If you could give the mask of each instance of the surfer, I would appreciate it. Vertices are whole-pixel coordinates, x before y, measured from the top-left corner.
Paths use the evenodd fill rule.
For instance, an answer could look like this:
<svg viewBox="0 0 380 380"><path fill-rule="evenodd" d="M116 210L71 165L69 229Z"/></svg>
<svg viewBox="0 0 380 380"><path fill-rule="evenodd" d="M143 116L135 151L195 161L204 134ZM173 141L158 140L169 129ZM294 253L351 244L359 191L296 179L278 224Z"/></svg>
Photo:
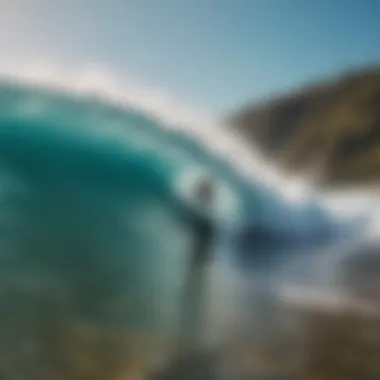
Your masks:
<svg viewBox="0 0 380 380"><path fill-rule="evenodd" d="M180 341L179 352L170 363L168 367L153 375L149 380L169 380L214 378L216 355L212 353L206 352L202 349L201 340L203 321L203 291L205 287L206 268L211 259L213 239L216 231L215 222L212 217L212 209L215 199L215 185L209 177L204 177L197 182L193 193L197 206L186 210L186 216L194 233L194 240L189 252L189 261L186 280L184 287L184 296L181 310Z"/></svg>
<svg viewBox="0 0 380 380"><path fill-rule="evenodd" d="M194 241L189 253L189 263L185 288L184 302L182 311L183 315L181 330L181 344L187 350L195 350L200 343L200 338L202 326L202 315L203 309L202 304L203 292L205 285L205 271L208 263L210 262L215 231L215 226L212 217L212 208L215 197L215 185L209 177L204 177L197 182L194 191L194 197L199 209L195 208L189 211L190 215L190 222L194 232Z"/></svg>

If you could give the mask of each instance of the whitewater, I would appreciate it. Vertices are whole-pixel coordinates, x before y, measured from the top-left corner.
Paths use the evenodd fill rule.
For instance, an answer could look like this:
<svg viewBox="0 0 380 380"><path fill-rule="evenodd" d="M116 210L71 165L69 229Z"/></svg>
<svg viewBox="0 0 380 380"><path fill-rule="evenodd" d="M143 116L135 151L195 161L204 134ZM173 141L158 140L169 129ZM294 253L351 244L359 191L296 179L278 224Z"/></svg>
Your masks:
<svg viewBox="0 0 380 380"><path fill-rule="evenodd" d="M177 334L178 316L187 262L187 250L194 237L184 215L189 208L197 209L190 191L197 178L206 172L219 186L213 218L220 231L214 249L214 260L210 270L205 330L216 340L235 323L232 315L236 310L243 278L259 276L260 268L267 270L265 277L279 265L262 266L262 259L269 251L272 263L280 256L286 268L294 251L316 253L321 247L310 243L314 237L331 230L341 237L346 228L362 233L363 219L347 218L348 205L353 205L352 197L346 202L342 212L332 206L342 204L313 192L311 187L299 180L286 180L239 137L210 117L180 105L148 90L125 88L106 71L95 68L74 72L44 67L4 71L0 87L0 188L1 272L0 314L3 320L0 333L4 342L32 341L46 350L61 350L57 355L65 355L73 348L70 343L63 348L49 335L51 331L77 331L73 326L92 326L91 339L103 343L116 331L118 345L135 342L130 338L120 342L121 336L138 332L170 340ZM274 234L281 233L307 243L287 249L245 249L229 239L245 225L268 227ZM304 264L305 271L314 268L315 255L311 254ZM333 261L323 259L320 273L324 274ZM251 257L256 257L251 266L253 271L246 270ZM364 215L367 205L354 209ZM337 251L343 252L344 242L339 241ZM10 315L20 316L12 321L10 329Z"/></svg>

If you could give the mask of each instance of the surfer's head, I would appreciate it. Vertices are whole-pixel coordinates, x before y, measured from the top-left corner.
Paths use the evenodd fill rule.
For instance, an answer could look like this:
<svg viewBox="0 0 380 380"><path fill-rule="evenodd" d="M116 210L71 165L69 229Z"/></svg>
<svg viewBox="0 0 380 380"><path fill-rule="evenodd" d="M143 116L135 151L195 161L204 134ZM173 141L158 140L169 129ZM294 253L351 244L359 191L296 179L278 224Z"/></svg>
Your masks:
<svg viewBox="0 0 380 380"><path fill-rule="evenodd" d="M211 178L206 176L202 176L195 184L194 191L194 195L196 199L200 202L205 204L209 204L215 200L215 184Z"/></svg>

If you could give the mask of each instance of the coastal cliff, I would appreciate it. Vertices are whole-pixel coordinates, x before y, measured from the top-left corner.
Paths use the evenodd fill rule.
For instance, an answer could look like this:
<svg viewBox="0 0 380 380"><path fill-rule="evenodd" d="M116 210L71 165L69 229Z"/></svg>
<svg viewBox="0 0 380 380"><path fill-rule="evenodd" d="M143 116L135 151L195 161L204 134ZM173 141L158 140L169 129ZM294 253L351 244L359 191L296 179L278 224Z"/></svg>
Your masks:
<svg viewBox="0 0 380 380"><path fill-rule="evenodd" d="M235 110L228 119L229 126L255 144L266 157L283 169L295 174L308 173L322 186L336 186L358 184L372 184L380 181L380 66L349 71L337 76L305 86L294 91L268 100L259 104L252 104Z"/></svg>

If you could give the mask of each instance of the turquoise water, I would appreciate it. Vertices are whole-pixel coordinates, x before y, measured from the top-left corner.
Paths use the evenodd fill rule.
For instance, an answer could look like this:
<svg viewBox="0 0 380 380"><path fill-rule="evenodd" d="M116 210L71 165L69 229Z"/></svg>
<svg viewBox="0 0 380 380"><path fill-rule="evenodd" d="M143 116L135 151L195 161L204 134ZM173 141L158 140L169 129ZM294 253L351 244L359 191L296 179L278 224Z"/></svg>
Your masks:
<svg viewBox="0 0 380 380"><path fill-rule="evenodd" d="M159 122L135 110L118 108L97 99L84 98L73 94L3 82L0 86L0 228L1 232L0 247L0 312L4 317L15 313L43 319L57 327L67 319L139 331L148 331L173 336L177 334L178 309L193 232L186 215L192 206L186 190L198 172L212 170L215 175L224 173L195 142L189 142L181 135L165 130Z"/></svg>
<svg viewBox="0 0 380 380"><path fill-rule="evenodd" d="M0 319L0 346L13 353L8 347L29 343L49 352L56 349L56 343L50 341L52 331L66 331L71 325L96 326L93 334L102 336L103 329L116 329L118 337L127 332L142 332L172 339L178 335L179 314L189 251L194 234L187 212L201 212L191 198L191 185L201 173L210 173L219 185L214 221L219 230L215 244L207 297L207 331L222 335L229 331L230 312L236 310L235 279L243 272L251 276L263 269L262 262L275 262L280 252L306 251L314 245L312 236L318 236L332 226L328 217L314 205L299 209L289 208L271 190L242 178L234 168L208 151L192 137L167 128L163 123L140 111L115 106L104 100L3 81L0 85ZM259 226L270 232L257 246L237 244L232 238L246 224L255 230ZM278 247L271 245L276 236L286 237Z"/></svg>

